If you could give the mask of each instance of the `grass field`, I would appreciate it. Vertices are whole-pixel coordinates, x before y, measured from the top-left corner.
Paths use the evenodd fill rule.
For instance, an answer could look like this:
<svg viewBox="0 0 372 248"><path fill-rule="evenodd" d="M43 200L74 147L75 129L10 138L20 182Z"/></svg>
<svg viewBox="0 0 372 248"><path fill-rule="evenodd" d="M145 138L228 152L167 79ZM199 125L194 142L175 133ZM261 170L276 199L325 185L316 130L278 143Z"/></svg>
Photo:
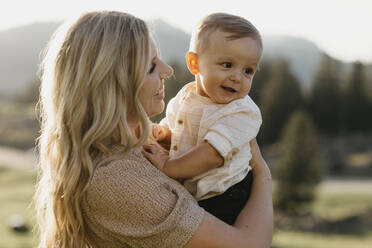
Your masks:
<svg viewBox="0 0 372 248"><path fill-rule="evenodd" d="M276 230L274 236L272 248L372 248L372 223L367 222L372 220L372 188L366 191L365 187L359 189L354 187L353 189L346 186L338 185L335 187L321 186L318 191L317 199L313 206L313 217L320 219L328 224L328 234L324 231L312 232L301 232L293 230L289 231L285 230ZM362 225L358 225L360 219L368 217ZM332 230L338 230L338 232L329 233Z"/></svg>
<svg viewBox="0 0 372 248"><path fill-rule="evenodd" d="M34 221L33 210L30 204L34 190L35 176L35 172L9 168L0 166L0 248L28 248L35 247L36 243L32 230ZM314 205L314 215L323 219L334 221L356 215L361 215L368 210L372 208L372 191L361 190L360 193L357 189L351 190L343 190L341 186L334 189L327 187L320 187L319 191L318 198ZM276 230L275 233L272 248L371 248L372 240L372 230L357 234L350 233L345 235L337 234L329 234L317 232L305 232L282 230ZM26 221L29 231L24 233L16 233L8 227L8 222L11 215L21 215Z"/></svg>
<svg viewBox="0 0 372 248"><path fill-rule="evenodd" d="M368 235L363 236L343 235L326 235L322 234L306 233L286 231L276 231L274 235L274 239L273 243L272 248L371 248L372 240L372 232Z"/></svg>
<svg viewBox="0 0 372 248"><path fill-rule="evenodd" d="M28 248L35 247L35 244L32 231L34 221L33 214L33 210L30 205L33 193L34 193L34 184L36 180L35 172L9 168L0 166L0 238L0 248ZM8 225L10 218L15 215L19 215L24 218L30 231L22 233L17 233L10 229Z"/></svg>

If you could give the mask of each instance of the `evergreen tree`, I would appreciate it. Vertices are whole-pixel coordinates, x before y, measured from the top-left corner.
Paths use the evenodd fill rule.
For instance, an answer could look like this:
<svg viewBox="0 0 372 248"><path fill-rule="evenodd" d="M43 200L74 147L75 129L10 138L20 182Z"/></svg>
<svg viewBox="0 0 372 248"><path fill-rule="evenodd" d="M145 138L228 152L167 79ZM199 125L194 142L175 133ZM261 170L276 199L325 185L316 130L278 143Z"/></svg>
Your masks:
<svg viewBox="0 0 372 248"><path fill-rule="evenodd" d="M320 182L322 173L321 166L319 160L319 154L316 130L309 115L301 111L297 111L292 114L290 119L284 130L281 145L281 158L274 171L274 176L277 182L274 193L274 202L278 210L288 214L298 214L308 209L315 196L315 187Z"/></svg>
<svg viewBox="0 0 372 248"><path fill-rule="evenodd" d="M31 81L30 81L24 91L18 92L13 98L14 101L17 102L28 104L36 104L39 98L39 93L40 81L39 79L35 79Z"/></svg>
<svg viewBox="0 0 372 248"><path fill-rule="evenodd" d="M357 62L353 64L353 70L349 81L345 91L343 105L343 120L344 126L346 131L364 131L372 129L372 114L371 101L367 92L365 72L364 66L361 62Z"/></svg>
<svg viewBox="0 0 372 248"><path fill-rule="evenodd" d="M263 61L260 65L258 69L255 74L252 85L249 95L258 106L260 106L261 100L263 95L263 91L269 79L270 75L270 66L269 62Z"/></svg>
<svg viewBox="0 0 372 248"><path fill-rule="evenodd" d="M288 65L285 61L278 61L271 67L270 80L262 91L263 95L261 101L261 108L263 119L263 123L258 138L263 144L269 144L277 141L278 138L282 129L292 112L297 109L302 107L303 103L302 94L298 80L294 76L289 70Z"/></svg>
<svg viewBox="0 0 372 248"><path fill-rule="evenodd" d="M309 112L313 119L318 129L322 132L327 133L336 134L340 131L340 127L341 93L341 89L337 75L337 67L336 62L329 57L328 56L324 56L323 62L318 72L312 85L311 93L308 102L308 108Z"/></svg>

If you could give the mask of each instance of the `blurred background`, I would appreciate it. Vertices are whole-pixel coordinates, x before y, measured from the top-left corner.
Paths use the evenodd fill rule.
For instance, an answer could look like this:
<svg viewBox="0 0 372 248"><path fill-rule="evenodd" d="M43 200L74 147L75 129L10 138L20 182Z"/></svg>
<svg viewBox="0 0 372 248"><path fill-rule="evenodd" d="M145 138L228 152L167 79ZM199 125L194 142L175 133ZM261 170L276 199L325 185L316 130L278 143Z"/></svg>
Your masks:
<svg viewBox="0 0 372 248"><path fill-rule="evenodd" d="M351 248L372 247L372 33L370 27L372 23L372 4L369 0L339 1L290 1L212 1L162 1L150 2L137 0L133 3L107 0L103 3L94 1L15 1L2 6L0 18L0 248L34 247L38 240L33 230L34 212L31 203L36 177L37 152L34 141L39 136L39 124L35 107L38 100L38 88L40 83L37 73L42 51L51 35L63 21L84 11L105 9L129 12L148 21L160 50L161 57L174 68L175 75L166 82L166 104L184 84L194 79L187 70L184 57L187 51L191 31L201 18L212 12L227 12L245 17L259 29L263 37L264 51L260 69L255 76L250 94L262 111L264 121L257 139L274 177L275 232L272 247L279 248ZM165 115L159 115L152 121L158 121Z"/></svg>

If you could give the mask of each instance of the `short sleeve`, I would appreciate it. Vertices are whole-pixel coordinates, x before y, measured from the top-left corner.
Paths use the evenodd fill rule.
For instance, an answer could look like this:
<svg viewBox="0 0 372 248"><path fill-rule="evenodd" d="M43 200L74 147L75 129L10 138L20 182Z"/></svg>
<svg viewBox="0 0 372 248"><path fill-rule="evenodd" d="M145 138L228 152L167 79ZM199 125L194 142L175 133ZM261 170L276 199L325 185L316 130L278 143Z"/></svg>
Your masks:
<svg viewBox="0 0 372 248"><path fill-rule="evenodd" d="M257 135L262 121L261 118L253 117L251 112L247 111L245 112L240 112L231 114L224 116L217 120L214 124L209 127L204 139L215 148L226 161L231 160L233 155L237 153L241 148L245 144L253 139Z"/></svg>
<svg viewBox="0 0 372 248"><path fill-rule="evenodd" d="M90 209L90 213L89 217L93 224L104 231L108 236L113 237L120 243L133 247L183 247L193 235L197 229L202 219L204 211L183 187L148 163L142 169L143 163L132 166L124 165L125 171L122 163L116 162L100 169L99 175L95 178L88 192L87 203Z"/></svg>

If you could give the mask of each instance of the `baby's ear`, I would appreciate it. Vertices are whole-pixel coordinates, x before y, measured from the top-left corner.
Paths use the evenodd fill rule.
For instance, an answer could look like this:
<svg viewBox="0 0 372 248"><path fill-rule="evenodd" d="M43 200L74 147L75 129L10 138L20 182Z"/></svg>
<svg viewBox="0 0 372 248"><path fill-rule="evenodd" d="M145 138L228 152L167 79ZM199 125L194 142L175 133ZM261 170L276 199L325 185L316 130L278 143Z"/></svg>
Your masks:
<svg viewBox="0 0 372 248"><path fill-rule="evenodd" d="M196 53L192 52L188 52L186 55L187 66L190 72L194 75L198 74L199 73L198 62L198 57Z"/></svg>

